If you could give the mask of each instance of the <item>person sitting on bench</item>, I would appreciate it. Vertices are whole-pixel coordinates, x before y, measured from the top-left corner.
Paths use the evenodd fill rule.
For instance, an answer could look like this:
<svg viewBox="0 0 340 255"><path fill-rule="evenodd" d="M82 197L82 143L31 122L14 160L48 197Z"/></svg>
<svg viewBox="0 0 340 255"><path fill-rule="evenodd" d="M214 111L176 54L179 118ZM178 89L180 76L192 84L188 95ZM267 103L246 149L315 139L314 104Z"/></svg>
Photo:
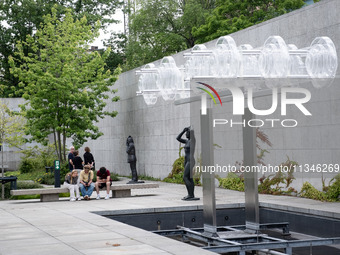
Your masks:
<svg viewBox="0 0 340 255"><path fill-rule="evenodd" d="M84 197L85 200L90 200L90 198L94 189L95 186L93 182L92 182L94 175L93 171L89 169L91 169L91 165L85 165L83 170L80 173L80 184L79 184L81 192Z"/></svg>
<svg viewBox="0 0 340 255"><path fill-rule="evenodd" d="M97 198L95 199L100 199L99 190L105 187L106 185L106 189L107 193L105 197L105 199L109 199L110 185L111 187L112 182L110 174L110 171L105 168L106 167L101 167L97 173L97 180L95 184L97 194Z"/></svg>
<svg viewBox="0 0 340 255"><path fill-rule="evenodd" d="M72 172L67 174L65 177L65 179L64 186L68 188L70 192L70 201L76 201L76 198L77 196L77 200L79 201L81 200L78 183L78 174L77 170L73 170ZM76 192L76 197L75 196L75 195Z"/></svg>

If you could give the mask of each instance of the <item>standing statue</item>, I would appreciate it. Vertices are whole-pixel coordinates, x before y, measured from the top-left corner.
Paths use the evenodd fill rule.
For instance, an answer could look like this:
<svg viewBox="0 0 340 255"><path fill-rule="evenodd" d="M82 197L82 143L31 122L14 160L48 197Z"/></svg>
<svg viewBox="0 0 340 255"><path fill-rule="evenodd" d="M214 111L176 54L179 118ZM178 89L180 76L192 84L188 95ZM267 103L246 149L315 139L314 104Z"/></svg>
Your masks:
<svg viewBox="0 0 340 255"><path fill-rule="evenodd" d="M194 193L194 181L192 177L193 175L192 170L195 164L194 153L195 149L196 141L194 133L194 130L189 127L187 127L183 129L183 130L177 137L176 139L181 143L185 143L184 149L185 155L184 170L184 174L183 179L185 183L188 193L189 194L181 199L183 200L199 200L199 198L195 198ZM184 133L186 133L186 138L188 139L183 139L182 137Z"/></svg>
<svg viewBox="0 0 340 255"><path fill-rule="evenodd" d="M130 165L130 167L132 175L132 180L127 183L129 184L140 183L144 183L144 181L138 181L138 177L136 168L136 164L137 158L136 158L134 142L132 137L130 136L128 136L126 143L127 147L126 151L128 155L127 161Z"/></svg>

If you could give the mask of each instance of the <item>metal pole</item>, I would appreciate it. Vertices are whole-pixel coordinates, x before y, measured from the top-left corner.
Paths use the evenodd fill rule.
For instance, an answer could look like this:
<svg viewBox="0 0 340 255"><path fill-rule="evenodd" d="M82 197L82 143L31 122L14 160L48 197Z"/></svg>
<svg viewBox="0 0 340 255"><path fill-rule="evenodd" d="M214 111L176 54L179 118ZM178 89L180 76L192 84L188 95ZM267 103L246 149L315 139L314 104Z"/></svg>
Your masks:
<svg viewBox="0 0 340 255"><path fill-rule="evenodd" d="M243 151L244 161L243 165L245 170L244 174L245 182L245 207L246 225L246 229L252 231L259 231L259 209L258 190L258 186L257 169L252 169L253 166L257 166L256 140L256 128L247 125L249 120L254 119L254 114L250 112L249 108L245 108L245 112L243 116Z"/></svg>
<svg viewBox="0 0 340 255"><path fill-rule="evenodd" d="M203 235L211 237L212 236L217 236L216 221L216 211L215 188L215 174L210 172L208 169L210 169L209 166L212 166L214 161L213 146L213 137L212 114L212 109L208 107L204 116L201 112L200 118L201 126L201 136L202 158L202 166L204 171L202 171L203 187L203 209L204 227L204 231Z"/></svg>
<svg viewBox="0 0 340 255"><path fill-rule="evenodd" d="M60 186L60 162L59 160L55 160L54 163L54 168L55 184L55 188L59 188Z"/></svg>
<svg viewBox="0 0 340 255"><path fill-rule="evenodd" d="M4 149L3 142L2 140L1 150L2 164L1 162L2 166L2 172L1 170L2 176L0 177L4 177L4 155L3 151ZM3 201L5 197L5 184L1 184L2 194L1 198L2 198Z"/></svg>

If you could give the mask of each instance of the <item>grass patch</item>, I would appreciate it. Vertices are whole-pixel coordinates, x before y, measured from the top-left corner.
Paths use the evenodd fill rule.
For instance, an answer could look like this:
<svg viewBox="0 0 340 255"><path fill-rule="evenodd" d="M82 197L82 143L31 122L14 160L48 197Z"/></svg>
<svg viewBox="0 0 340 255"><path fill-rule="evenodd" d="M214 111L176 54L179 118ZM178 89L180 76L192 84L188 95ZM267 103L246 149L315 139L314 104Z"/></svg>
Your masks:
<svg viewBox="0 0 340 255"><path fill-rule="evenodd" d="M13 200L21 200L36 199L40 199L40 195L20 195L16 196L11 196L10 199Z"/></svg>
<svg viewBox="0 0 340 255"><path fill-rule="evenodd" d="M70 197L70 193L68 192L66 193L59 193L59 196L60 198L65 197Z"/></svg>
<svg viewBox="0 0 340 255"><path fill-rule="evenodd" d="M27 173L20 173L20 171L8 172L5 173L6 178L7 177L11 176L15 176L19 179L17 180L34 180L36 179L45 173L45 171L41 170L42 171L38 171Z"/></svg>
<svg viewBox="0 0 340 255"><path fill-rule="evenodd" d="M157 178L145 175L138 175L138 180L142 180L155 181L161 181L161 179L159 178ZM127 176L123 175L120 175L120 177L129 178L127 179L132 179L132 175ZM117 176L119 176L118 174Z"/></svg>
<svg viewBox="0 0 340 255"><path fill-rule="evenodd" d="M143 180L156 181L161 181L161 179L152 177L151 176L143 175L139 175L138 178L139 180ZM129 176L129 178L132 178L132 176Z"/></svg>

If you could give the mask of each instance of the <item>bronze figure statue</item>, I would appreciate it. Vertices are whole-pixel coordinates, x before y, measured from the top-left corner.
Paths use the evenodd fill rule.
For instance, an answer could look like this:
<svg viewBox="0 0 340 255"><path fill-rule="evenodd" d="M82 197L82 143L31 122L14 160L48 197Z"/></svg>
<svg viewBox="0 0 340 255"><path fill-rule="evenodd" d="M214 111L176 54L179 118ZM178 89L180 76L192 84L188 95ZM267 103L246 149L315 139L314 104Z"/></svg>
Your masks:
<svg viewBox="0 0 340 255"><path fill-rule="evenodd" d="M127 147L126 151L128 155L127 160L127 161L130 165L131 172L132 176L132 180L128 182L128 184L143 183L145 182L143 181L138 181L138 177L136 167L136 161L137 161L135 148L133 139L130 135L127 139L126 143Z"/></svg>
<svg viewBox="0 0 340 255"><path fill-rule="evenodd" d="M185 183L188 193L189 194L181 199L183 200L200 200L194 196L194 183L192 170L195 164L194 153L195 149L196 141L194 133L194 130L189 127L187 127L183 129L183 130L177 137L176 139L181 143L185 144L184 149L185 155L184 170L184 174L183 179ZM186 133L186 137L187 139L182 138L182 137L184 133Z"/></svg>

